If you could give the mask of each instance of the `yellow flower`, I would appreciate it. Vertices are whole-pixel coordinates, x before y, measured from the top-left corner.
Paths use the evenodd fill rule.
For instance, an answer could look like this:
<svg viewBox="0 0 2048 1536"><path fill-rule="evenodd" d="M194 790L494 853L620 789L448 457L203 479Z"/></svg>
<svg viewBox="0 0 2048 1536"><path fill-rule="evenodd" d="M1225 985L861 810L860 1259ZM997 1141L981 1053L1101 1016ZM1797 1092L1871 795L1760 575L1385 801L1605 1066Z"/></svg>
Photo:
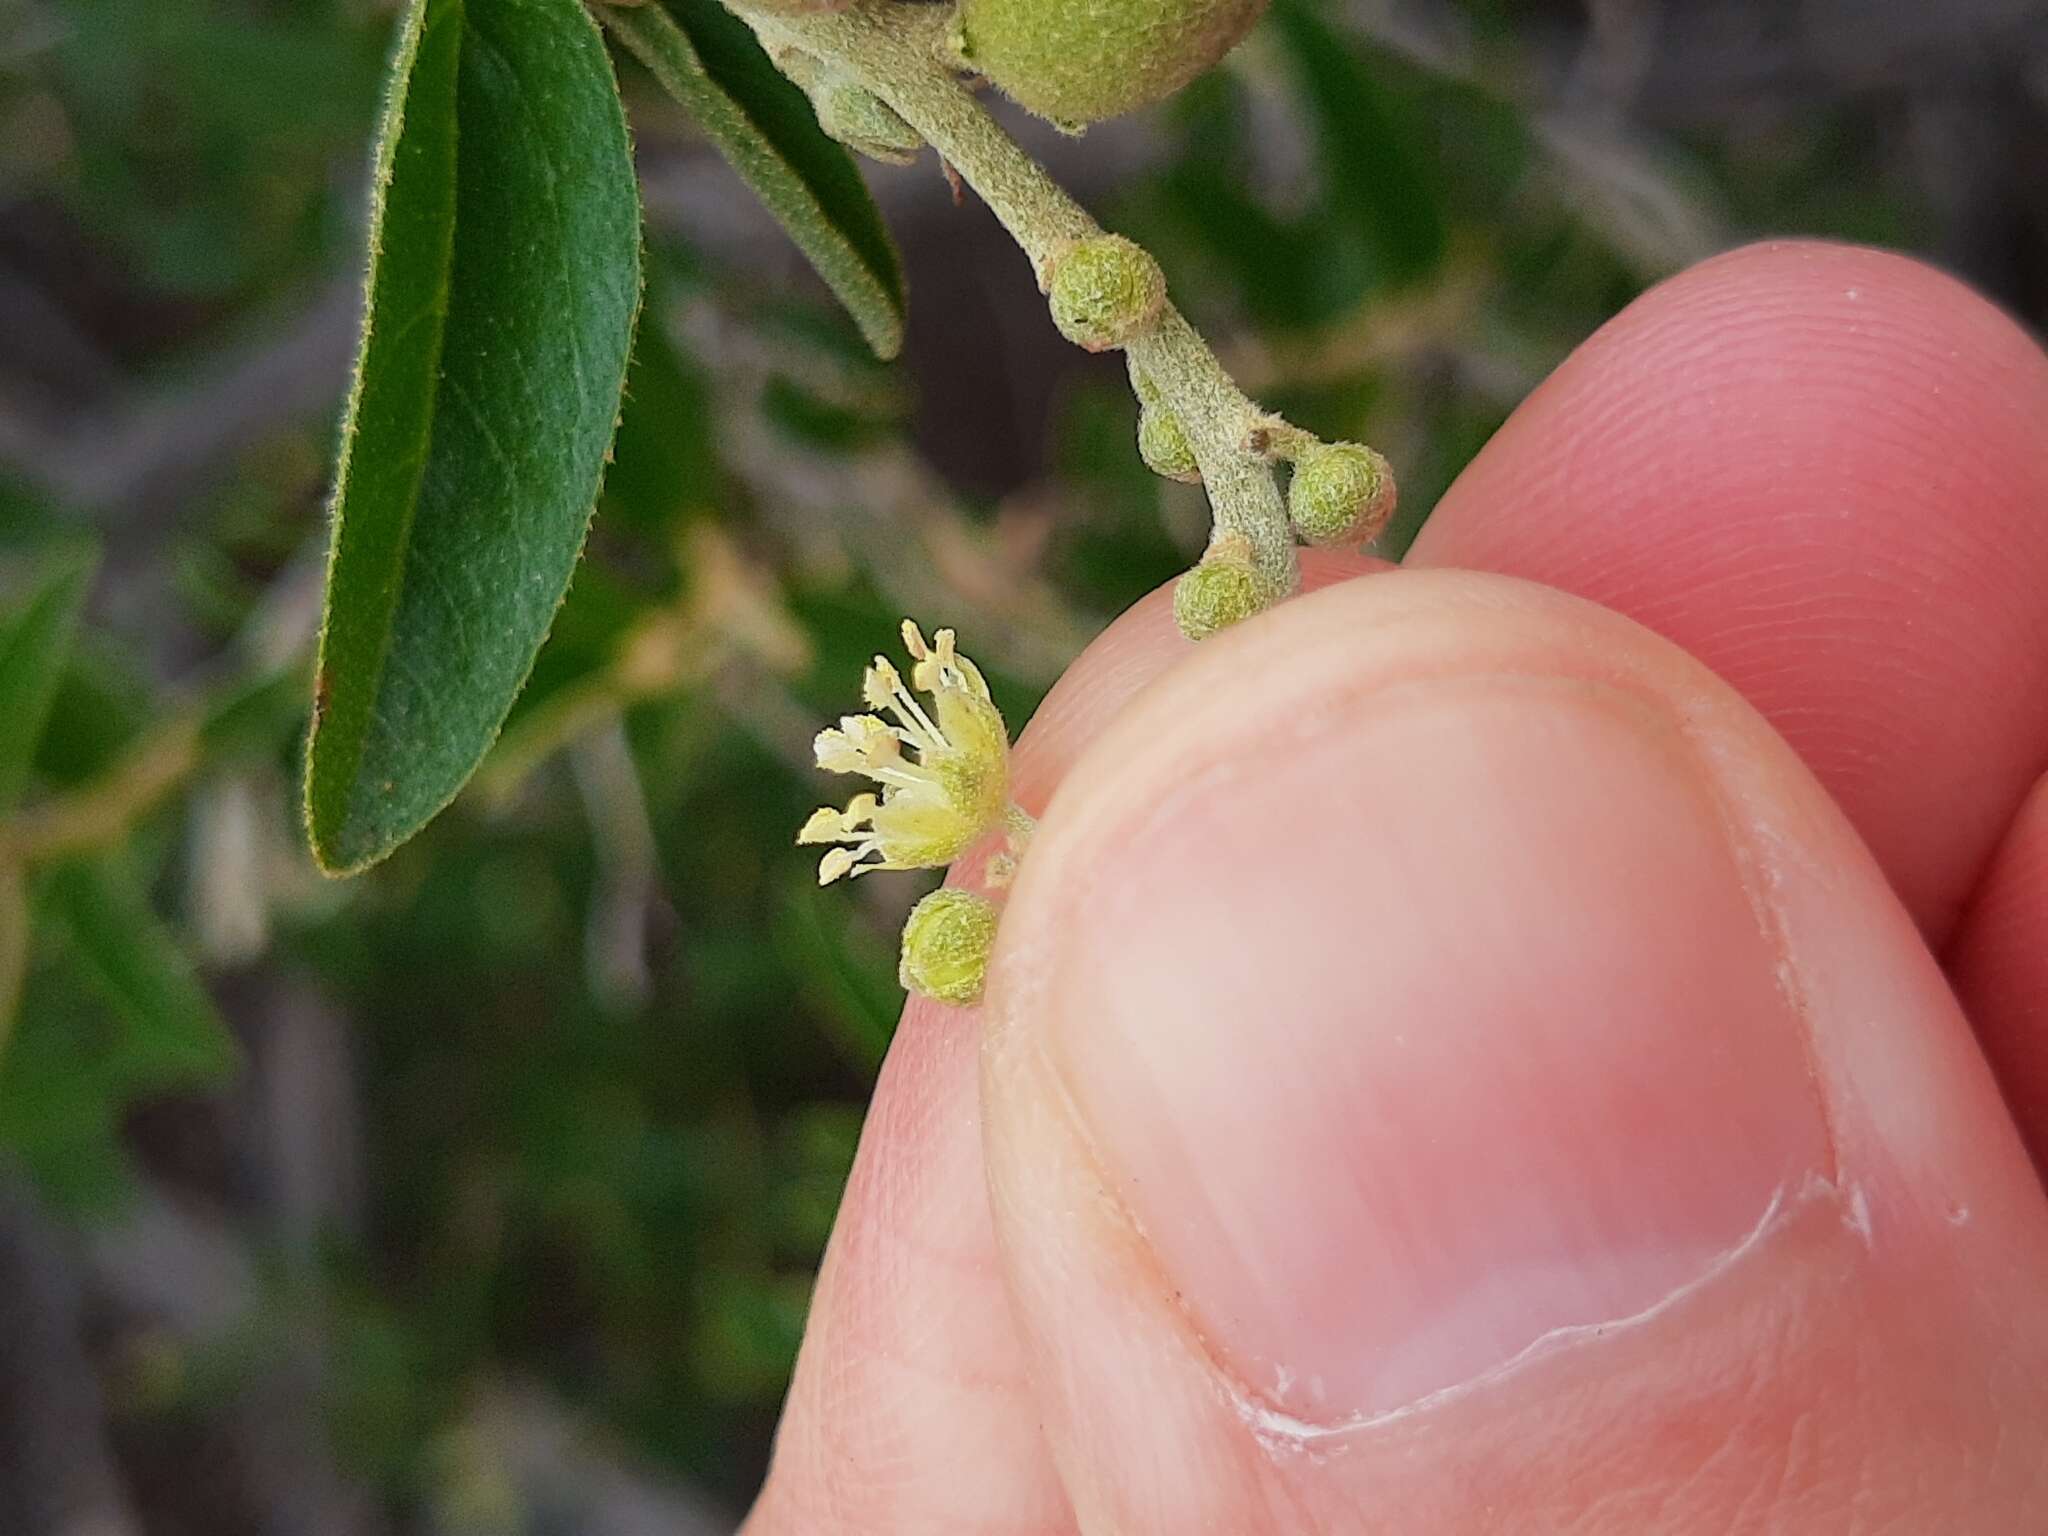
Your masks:
<svg viewBox="0 0 2048 1536"><path fill-rule="evenodd" d="M954 631L941 629L929 645L915 623L904 621L902 636L913 663L909 688L892 663L878 655L865 674L862 697L873 713L848 716L816 737L817 765L827 771L863 774L880 785L879 794L859 794L842 810L821 808L806 822L797 839L802 844L832 844L820 863L820 884L871 870L935 867L952 861L1003 820L1008 803L1008 736L982 675L972 662L956 652ZM928 713L911 687L933 699Z"/></svg>

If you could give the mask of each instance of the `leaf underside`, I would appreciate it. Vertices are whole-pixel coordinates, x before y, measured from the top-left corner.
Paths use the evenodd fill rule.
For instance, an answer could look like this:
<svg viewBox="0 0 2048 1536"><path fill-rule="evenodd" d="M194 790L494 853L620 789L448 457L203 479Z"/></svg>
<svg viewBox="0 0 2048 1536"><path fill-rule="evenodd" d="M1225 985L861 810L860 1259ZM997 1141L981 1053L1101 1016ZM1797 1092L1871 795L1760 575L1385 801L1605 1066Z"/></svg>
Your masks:
<svg viewBox="0 0 2048 1536"><path fill-rule="evenodd" d="M821 130L807 96L775 67L746 24L716 0L659 0L659 11L675 25L664 26L651 5L609 10L610 28L680 104L775 217L848 311L877 357L894 358L902 348L907 303L898 251L849 151Z"/></svg>
<svg viewBox="0 0 2048 1536"><path fill-rule="evenodd" d="M640 292L639 201L626 127L602 38L578 0L412 0L402 24L379 148L364 337L344 431L307 775L307 817L315 857L329 873L351 873L375 862L429 821L463 786L502 725L566 590L584 541L616 423Z"/></svg>
<svg viewBox="0 0 2048 1536"><path fill-rule="evenodd" d="M109 1092L138 1095L221 1081L230 1076L240 1060L240 1047L176 941L151 908L145 892L117 854L63 865L49 875L47 895L69 938L72 954L121 1022L118 1040L100 1056L95 1069L106 1075Z"/></svg>

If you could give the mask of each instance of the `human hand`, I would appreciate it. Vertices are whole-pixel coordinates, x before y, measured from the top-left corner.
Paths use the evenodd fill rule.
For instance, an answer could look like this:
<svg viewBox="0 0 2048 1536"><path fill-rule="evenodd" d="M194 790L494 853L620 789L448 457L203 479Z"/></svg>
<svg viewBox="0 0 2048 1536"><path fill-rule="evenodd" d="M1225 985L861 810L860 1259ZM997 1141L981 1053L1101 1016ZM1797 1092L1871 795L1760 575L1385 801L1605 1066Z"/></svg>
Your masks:
<svg viewBox="0 0 2048 1536"><path fill-rule="evenodd" d="M2048 1158L2048 357L1986 303L1915 263L1862 250L1788 244L1738 251L1665 284L1601 331L1522 407L1445 499L1399 575L1348 556L1310 561L1308 596L1193 649L1157 593L1112 626L1055 690L1016 751L1019 800L1045 817L1007 910L984 1009L907 1009L828 1254L770 1479L747 1536L1287 1536L1314 1533L2048 1532L2048 1200L2026 1146Z"/></svg>

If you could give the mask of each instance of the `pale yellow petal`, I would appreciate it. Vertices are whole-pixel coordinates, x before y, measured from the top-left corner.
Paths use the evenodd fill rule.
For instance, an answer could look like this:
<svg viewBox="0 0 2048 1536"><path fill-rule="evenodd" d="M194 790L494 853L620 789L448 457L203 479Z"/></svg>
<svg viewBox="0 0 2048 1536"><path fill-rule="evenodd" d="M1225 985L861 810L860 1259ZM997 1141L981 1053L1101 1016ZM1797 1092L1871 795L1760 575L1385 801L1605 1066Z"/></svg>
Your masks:
<svg viewBox="0 0 2048 1536"><path fill-rule="evenodd" d="M845 835L842 813L830 807L822 807L812 813L800 830L797 841L801 846L835 842Z"/></svg>
<svg viewBox="0 0 2048 1536"><path fill-rule="evenodd" d="M902 691L902 678L887 658L877 656L864 674L862 694L863 700L871 709L884 709L894 705Z"/></svg>
<svg viewBox="0 0 2048 1536"><path fill-rule="evenodd" d="M863 755L841 730L829 728L817 733L813 748L816 765L821 769L830 772L859 772L864 762Z"/></svg>

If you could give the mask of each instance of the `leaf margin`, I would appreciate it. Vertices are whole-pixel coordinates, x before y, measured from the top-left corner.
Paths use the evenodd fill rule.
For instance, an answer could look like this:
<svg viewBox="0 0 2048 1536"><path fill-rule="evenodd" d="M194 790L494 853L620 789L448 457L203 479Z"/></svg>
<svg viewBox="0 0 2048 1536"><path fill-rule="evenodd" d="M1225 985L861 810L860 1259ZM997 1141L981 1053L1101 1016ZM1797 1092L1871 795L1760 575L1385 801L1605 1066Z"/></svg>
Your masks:
<svg viewBox="0 0 2048 1536"><path fill-rule="evenodd" d="M806 97L769 59L745 22L714 0L645 0L636 4L603 7L607 28L696 123L730 167L748 184L845 308L877 357L887 362L900 355L905 339L907 302L901 257L851 153L817 126ZM845 204L839 214L826 204L828 196Z"/></svg>
<svg viewBox="0 0 2048 1536"><path fill-rule="evenodd" d="M359 434L366 377L376 339L377 284L385 257L383 237L415 70L437 3L465 29L471 0L408 0L386 73L390 84L379 123L371 190L369 258L365 274L363 322L344 413L330 508L332 527L325 574L323 611L313 672L313 703L304 756L302 810L308 845L320 872L336 879L355 875L383 860L440 815L458 797L488 753L525 684L569 587L567 582L493 725L467 768L436 801L399 833L373 838L365 849L344 855L321 823L318 752L334 688L329 662L334 623L335 574L342 560L345 506L351 463ZM574 13L588 30L612 88L607 93L626 153L635 231L631 268L632 297L611 422L579 530L577 563L602 497L645 294L644 209L631 159L632 139L601 27L581 0L569 0L562 13ZM431 417L422 429L421 463L408 508L401 571L411 560L411 529L431 454ZM433 373L437 380L445 377L446 296L454 281L445 278ZM340 792L345 800L361 769L362 742L357 743ZM451 209L443 266L452 275L457 235ZM451 175L451 199L459 192L460 163ZM395 594L383 624L387 631L399 604ZM383 678L381 656L378 682L369 689L373 701ZM457 67L465 38L457 38Z"/></svg>

